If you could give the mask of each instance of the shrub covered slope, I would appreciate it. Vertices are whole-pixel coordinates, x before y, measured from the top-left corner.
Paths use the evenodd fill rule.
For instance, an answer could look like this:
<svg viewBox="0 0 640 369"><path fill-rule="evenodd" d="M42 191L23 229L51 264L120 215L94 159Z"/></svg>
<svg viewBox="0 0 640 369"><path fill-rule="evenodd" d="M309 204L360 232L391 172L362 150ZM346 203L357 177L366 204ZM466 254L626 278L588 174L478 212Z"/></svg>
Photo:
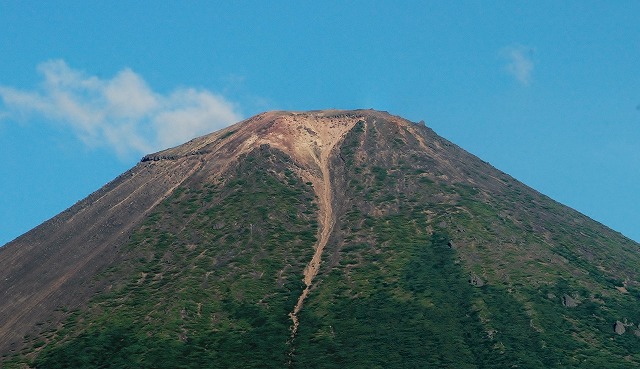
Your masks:
<svg viewBox="0 0 640 369"><path fill-rule="evenodd" d="M5 357L5 367L70 368L452 368L626 368L640 366L639 248L636 243L527 187L423 127L379 112L349 112L360 119L333 150L330 162L333 220L331 234L322 255L322 264L298 315L299 327L293 333L291 314L305 286L302 277L320 233L318 198L312 183L300 177L300 165L286 152L263 144L242 155L221 175L194 176L181 184L151 212L132 234L118 262L94 277L95 284L110 286L79 309L69 312L60 326L25 340L29 343L19 354Z"/></svg>

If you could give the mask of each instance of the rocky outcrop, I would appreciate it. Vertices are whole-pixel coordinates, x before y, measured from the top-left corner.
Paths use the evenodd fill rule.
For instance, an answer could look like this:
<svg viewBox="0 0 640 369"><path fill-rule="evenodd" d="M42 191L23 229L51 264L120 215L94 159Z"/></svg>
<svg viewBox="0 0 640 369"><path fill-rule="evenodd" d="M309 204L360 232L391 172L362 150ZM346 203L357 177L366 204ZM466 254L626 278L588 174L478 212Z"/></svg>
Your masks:
<svg viewBox="0 0 640 369"><path fill-rule="evenodd" d="M476 287L480 287L484 286L485 283L484 282L479 276L475 274L472 274L469 276L469 280L468 280L470 284Z"/></svg>
<svg viewBox="0 0 640 369"><path fill-rule="evenodd" d="M620 322L621 321L616 321L614 324L613 329L614 327L614 332L619 335L621 335L625 333L626 329L624 323Z"/></svg>
<svg viewBox="0 0 640 369"><path fill-rule="evenodd" d="M567 294L564 294L562 297L562 302L563 306L570 308L573 308L577 306L578 305L578 301L572 297Z"/></svg>
<svg viewBox="0 0 640 369"><path fill-rule="evenodd" d="M144 156L141 160L141 163L152 161L170 160L174 160L178 159L178 156L171 156L159 155L152 154Z"/></svg>

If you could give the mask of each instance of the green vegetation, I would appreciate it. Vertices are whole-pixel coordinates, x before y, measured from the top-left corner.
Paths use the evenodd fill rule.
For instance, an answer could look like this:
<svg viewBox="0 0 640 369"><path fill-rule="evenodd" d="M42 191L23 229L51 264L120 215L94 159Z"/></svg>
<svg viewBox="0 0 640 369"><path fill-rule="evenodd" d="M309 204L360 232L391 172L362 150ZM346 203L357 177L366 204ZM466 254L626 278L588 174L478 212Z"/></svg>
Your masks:
<svg viewBox="0 0 640 369"><path fill-rule="evenodd" d="M218 183L186 184L160 205L133 237L128 248L130 262L105 273L102 278L114 281L114 290L95 299L88 310L82 313L51 339L58 344L50 345L34 361L37 368L200 368L205 367L282 368L288 360L289 315L302 289L302 271L313 251L317 229L315 212L306 212L315 209L311 188L284 170L287 157L264 148L238 166L230 177ZM135 276L123 281L118 280L123 275Z"/></svg>
<svg viewBox="0 0 640 369"><path fill-rule="evenodd" d="M380 140L369 142L361 130L347 135L341 154L345 164L346 190L339 224L340 232L329 252L338 255L320 277L322 281L312 293L302 312L294 362L297 367L345 367L554 368L629 368L640 362L640 339L631 332L618 336L613 331L613 321L640 316L636 290L625 295L598 292L594 288L622 286L622 280L606 275L587 260L569 231L555 233L560 238L556 248L550 248L538 231L555 226L554 219L543 219L535 201L544 201L528 193L498 193L499 198L490 203L477 186L441 180L432 173L439 167L426 165L431 160L418 151L399 157ZM483 287L473 287L468 281L470 273L477 273L490 280ZM544 265L541 259L554 259L565 257L565 266ZM579 302L569 308L561 303L565 293ZM359 162L356 154L360 149L371 163ZM402 165L417 169L397 174L396 168ZM378 124L376 131L383 132L387 127ZM527 207L523 212L509 203ZM581 247L592 242L584 238ZM547 199L549 209L556 204ZM555 208L559 214L568 210ZM548 254L535 254L546 249Z"/></svg>
<svg viewBox="0 0 640 369"><path fill-rule="evenodd" d="M47 336L31 338L36 355L31 364L39 368L283 368L628 368L640 366L639 288L635 276L640 263L636 245L522 185L428 133L420 143L405 128L372 118L357 123L344 139L336 164L334 212L337 216L334 231L324 251L321 269L300 313L298 335L290 342L290 314L303 288L302 271L312 255L318 231L317 212L311 184L296 177L289 157L265 146L247 156L222 179L184 183L152 213L132 237L123 263L99 276L112 290L95 298L86 310L72 313L62 329ZM626 323L627 333L618 336L612 328L615 321ZM475 277L484 283L470 284Z"/></svg>
<svg viewBox="0 0 640 369"><path fill-rule="evenodd" d="M397 224L390 222L388 227L380 227L378 242L391 242L380 254L372 254L373 248L362 245L346 250L342 257L348 258L350 253L362 253L368 255L362 258L361 264L340 264L333 268L303 311L299 336L296 340L295 367L334 368L345 364L350 367L404 367L408 368L439 367L476 368L476 351L482 351L475 344L485 346L489 343L482 336L482 328L471 307L472 288L468 284L461 268L454 263L452 251L448 248L446 236L440 235L411 237L407 232L390 230ZM406 224L411 222L407 219L396 218L395 222Z"/></svg>

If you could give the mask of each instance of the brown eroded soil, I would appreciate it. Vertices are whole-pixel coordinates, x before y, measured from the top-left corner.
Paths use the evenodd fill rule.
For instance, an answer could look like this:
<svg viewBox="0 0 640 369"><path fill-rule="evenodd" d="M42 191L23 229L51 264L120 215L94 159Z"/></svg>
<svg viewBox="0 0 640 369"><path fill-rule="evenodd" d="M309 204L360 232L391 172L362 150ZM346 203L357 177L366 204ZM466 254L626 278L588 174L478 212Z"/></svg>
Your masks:
<svg viewBox="0 0 640 369"><path fill-rule="evenodd" d="M284 152L293 159L297 173L305 182L312 182L319 209L318 219L319 227L318 240L314 247L314 254L304 270L304 281L305 287L290 315L292 321L291 332L291 341L295 338L299 324L298 314L302 308L320 268L323 252L332 232L335 221L330 163L334 148L363 116L357 112L325 111L300 113L280 112L268 112L226 129L229 139L220 144L217 136L207 136L177 148L183 151L169 150L162 155L171 156L188 154L187 150L194 152L207 152L213 149L216 153L227 152L227 163L220 164L224 167L260 145L268 145ZM217 156L219 163L221 156Z"/></svg>
<svg viewBox="0 0 640 369"><path fill-rule="evenodd" d="M305 289L291 315L293 323L292 332L297 330L297 317L319 268L322 253L333 227L332 193L329 171L329 159L333 148L362 115L357 112L329 111L319 111L307 113L271 112L261 114L217 132L197 138L177 147L148 155L136 166L75 205L0 249L0 353L16 352L24 345L23 336L36 336L42 331L56 327L65 319L67 312L82 308L92 296L110 287L93 283L95 275L122 259L121 248L126 245L132 232L152 209L173 192L177 186L192 177L219 177L236 161L246 154L262 145L269 145L284 152L292 158L294 169L302 179L313 184L319 207L319 233L314 255L304 272Z"/></svg>

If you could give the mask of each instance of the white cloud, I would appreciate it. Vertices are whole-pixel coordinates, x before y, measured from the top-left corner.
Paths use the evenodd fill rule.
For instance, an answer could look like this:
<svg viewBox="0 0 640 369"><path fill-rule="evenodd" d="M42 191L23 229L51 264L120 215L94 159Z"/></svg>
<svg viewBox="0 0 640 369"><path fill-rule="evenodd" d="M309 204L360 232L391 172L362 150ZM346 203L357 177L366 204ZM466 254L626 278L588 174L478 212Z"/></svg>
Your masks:
<svg viewBox="0 0 640 369"><path fill-rule="evenodd" d="M27 91L0 85L0 97L4 102L4 112L0 112L0 119L12 116L40 116L67 126L85 143L91 147L104 146L110 148L123 157L133 153L144 154L181 144L191 138L217 130L236 122L242 118L236 106L221 96L206 90L190 88L177 89L166 95L153 92L142 78L130 69L124 69L110 79L103 79L72 69L62 60L43 62L38 68L44 79L36 90Z"/></svg>
<svg viewBox="0 0 640 369"><path fill-rule="evenodd" d="M521 45L515 45L503 49L501 55L507 60L506 71L516 79L522 85L527 86L531 83L534 64L532 58L534 51L532 48Z"/></svg>

